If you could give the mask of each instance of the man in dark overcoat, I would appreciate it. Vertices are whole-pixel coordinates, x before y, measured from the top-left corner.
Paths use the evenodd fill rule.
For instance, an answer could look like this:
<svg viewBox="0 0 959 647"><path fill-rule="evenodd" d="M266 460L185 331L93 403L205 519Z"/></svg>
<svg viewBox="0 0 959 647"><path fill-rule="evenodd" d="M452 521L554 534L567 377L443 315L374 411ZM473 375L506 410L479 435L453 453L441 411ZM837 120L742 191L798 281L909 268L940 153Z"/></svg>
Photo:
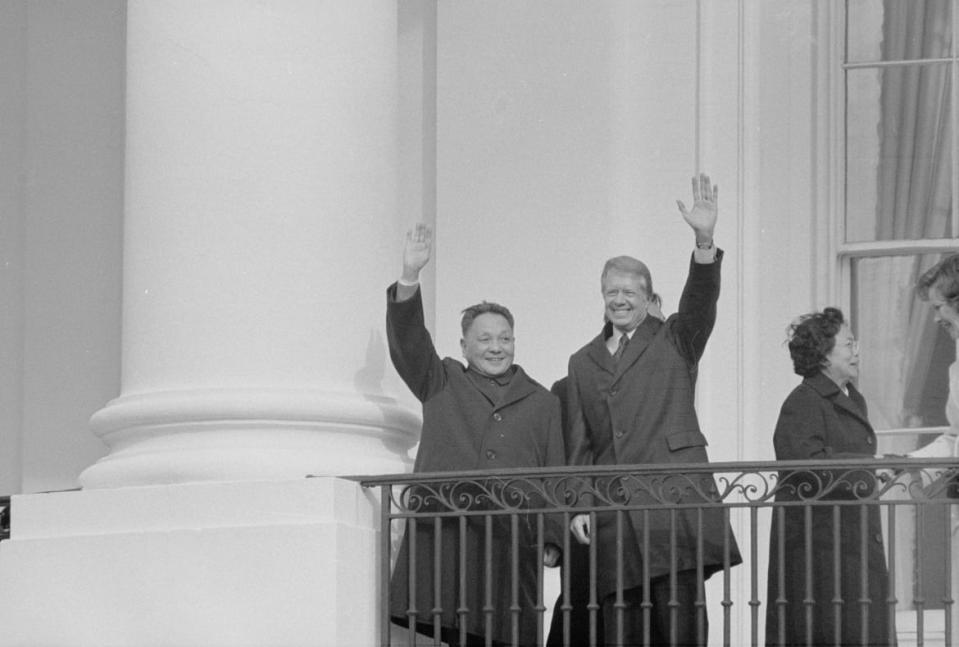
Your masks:
<svg viewBox="0 0 959 647"><path fill-rule="evenodd" d="M664 320L648 315L651 301L657 300L647 265L628 256L608 260L601 279L606 320L602 333L569 358L569 431L565 441L572 465L616 465L708 462L705 439L695 412L695 384L698 364L715 321L723 253L714 246L718 191L704 174L692 179L694 204L690 211L678 200L679 211L695 232L696 246L677 313ZM644 631L649 631L651 644L706 645L708 626L703 583L697 575L701 567L704 579L725 566L741 563L737 545L720 509L703 508L629 510L618 525L616 514L599 512L593 529L588 514L575 515L570 528L581 543L597 542L598 577L607 644L644 644ZM686 504L709 500L716 491L711 475L686 478L678 474L671 482L680 488L669 493L670 501ZM633 490L627 503L654 504L658 497ZM627 480L605 485L605 493L625 499L616 486L630 487ZM645 593L652 605L649 626L644 626L642 605ZM617 615L618 593L622 593L622 618ZM621 532L622 560L618 558L617 541ZM622 585L618 584L618 571L622 571Z"/></svg>
<svg viewBox="0 0 959 647"><path fill-rule="evenodd" d="M430 472L557 466L565 464L559 400L514 364L513 317L505 307L485 301L463 311L461 348L468 365L451 358L440 359L425 326L418 276L431 255L432 231L421 223L407 234L402 277L387 289L387 335L393 366L423 406L423 427L413 471ZM452 645L484 645L488 633L494 644L538 645L536 633L538 543L544 541L543 562L552 567L559 561L562 529L547 515L543 537L539 537L535 515L520 515L516 538L509 517L489 515L492 545L487 547L487 516L468 516L463 538L459 518L444 518L438 532L431 519L416 522L414 551L408 525L391 580L390 609L393 620L408 627L413 618L421 631L434 635L434 618L440 617L442 639ZM490 505L481 495L493 480L482 480L437 491L433 502L436 510L449 510L444 497L456 508ZM535 489L513 484L507 492L494 487L493 497L504 496L511 507L523 508L522 498ZM435 549L439 547L439 570L435 570ZM421 496L428 488L419 485L415 493ZM517 573L512 572L515 556Z"/></svg>

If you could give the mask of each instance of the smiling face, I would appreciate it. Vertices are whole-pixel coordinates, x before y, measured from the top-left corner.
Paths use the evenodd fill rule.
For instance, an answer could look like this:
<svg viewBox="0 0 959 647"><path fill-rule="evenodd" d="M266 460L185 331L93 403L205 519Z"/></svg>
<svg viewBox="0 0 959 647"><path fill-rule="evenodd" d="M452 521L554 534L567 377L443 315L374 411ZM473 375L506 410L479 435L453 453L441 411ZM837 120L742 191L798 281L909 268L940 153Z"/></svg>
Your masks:
<svg viewBox="0 0 959 647"><path fill-rule="evenodd" d="M950 303L944 296L938 287L931 286L928 293L929 302L935 311L934 319L941 327L945 329L953 340L959 339L959 315L954 304Z"/></svg>
<svg viewBox="0 0 959 647"><path fill-rule="evenodd" d="M507 372L513 363L514 351L514 341L512 327L504 316L493 313L484 313L475 317L461 341L462 352L469 365L482 374L490 376L498 376Z"/></svg>
<svg viewBox="0 0 959 647"><path fill-rule="evenodd" d="M822 371L842 387L859 376L859 351L858 344L847 325L843 324L835 339L835 343L831 351L826 355L827 365L823 367Z"/></svg>
<svg viewBox="0 0 959 647"><path fill-rule="evenodd" d="M647 287L642 277L632 273L610 269L602 280L602 289L605 306L605 313L608 320L618 329L625 332L635 329L643 320L647 313L648 302Z"/></svg>

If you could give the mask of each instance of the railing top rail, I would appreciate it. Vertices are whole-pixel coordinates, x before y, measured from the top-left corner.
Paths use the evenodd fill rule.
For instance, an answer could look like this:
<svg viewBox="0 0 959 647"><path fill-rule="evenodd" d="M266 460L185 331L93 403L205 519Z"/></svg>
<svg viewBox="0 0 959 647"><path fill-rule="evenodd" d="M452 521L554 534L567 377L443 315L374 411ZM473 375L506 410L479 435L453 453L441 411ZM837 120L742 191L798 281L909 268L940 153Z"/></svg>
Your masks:
<svg viewBox="0 0 959 647"><path fill-rule="evenodd" d="M417 483L446 482L452 479L462 480L490 478L548 478L587 477L632 474L658 475L663 474L712 474L744 472L831 470L863 469L867 470L882 469L896 472L927 469L959 469L959 458L920 458L891 457L863 459L730 462L570 466L539 468L509 468L490 470L406 473L379 475L357 475L343 477L358 482L365 487L376 487Z"/></svg>

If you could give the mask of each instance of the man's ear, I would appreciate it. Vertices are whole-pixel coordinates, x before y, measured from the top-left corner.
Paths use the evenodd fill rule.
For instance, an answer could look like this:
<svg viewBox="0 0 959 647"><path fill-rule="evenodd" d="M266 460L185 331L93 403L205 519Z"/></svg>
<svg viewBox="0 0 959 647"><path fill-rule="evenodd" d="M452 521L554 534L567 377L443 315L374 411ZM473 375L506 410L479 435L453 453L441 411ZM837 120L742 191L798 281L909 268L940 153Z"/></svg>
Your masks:
<svg viewBox="0 0 959 647"><path fill-rule="evenodd" d="M466 350L466 345L465 338L461 338L460 342L461 350L461 351L465 358Z"/></svg>

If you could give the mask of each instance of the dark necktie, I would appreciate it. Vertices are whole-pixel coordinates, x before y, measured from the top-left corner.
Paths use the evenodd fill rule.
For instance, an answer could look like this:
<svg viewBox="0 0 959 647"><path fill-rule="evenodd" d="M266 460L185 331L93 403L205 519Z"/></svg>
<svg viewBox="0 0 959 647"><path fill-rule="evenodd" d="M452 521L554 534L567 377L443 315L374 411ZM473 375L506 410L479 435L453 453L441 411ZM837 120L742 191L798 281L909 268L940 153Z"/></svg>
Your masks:
<svg viewBox="0 0 959 647"><path fill-rule="evenodd" d="M618 362L622 357L629 342L629 336L625 333L621 335L621 336L616 350L613 355L614 364Z"/></svg>

